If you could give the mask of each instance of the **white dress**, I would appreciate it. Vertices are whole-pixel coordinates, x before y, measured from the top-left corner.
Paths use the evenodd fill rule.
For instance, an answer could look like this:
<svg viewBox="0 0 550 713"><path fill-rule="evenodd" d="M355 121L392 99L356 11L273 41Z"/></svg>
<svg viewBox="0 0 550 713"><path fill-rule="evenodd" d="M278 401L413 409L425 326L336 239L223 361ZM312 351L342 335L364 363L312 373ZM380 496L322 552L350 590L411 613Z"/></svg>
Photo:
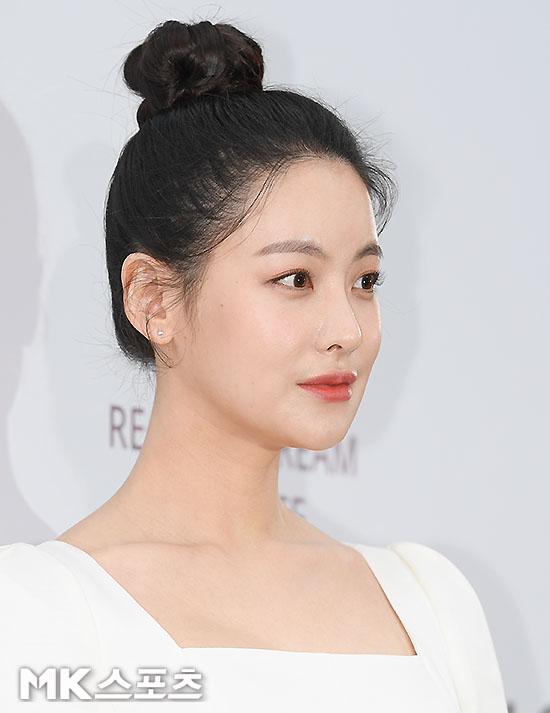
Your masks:
<svg viewBox="0 0 550 713"><path fill-rule="evenodd" d="M425 545L403 542L382 547L345 543L361 552L412 641L417 655L324 653L265 649L216 647L180 647L162 626L88 553L63 541L49 540L37 545L20 542L0 547L0 712L17 713L26 705L34 712L86 710L90 713L151 712L194 709L206 713L303 713L336 713L507 713L504 691L493 644L479 599L462 573L446 557Z"/></svg>

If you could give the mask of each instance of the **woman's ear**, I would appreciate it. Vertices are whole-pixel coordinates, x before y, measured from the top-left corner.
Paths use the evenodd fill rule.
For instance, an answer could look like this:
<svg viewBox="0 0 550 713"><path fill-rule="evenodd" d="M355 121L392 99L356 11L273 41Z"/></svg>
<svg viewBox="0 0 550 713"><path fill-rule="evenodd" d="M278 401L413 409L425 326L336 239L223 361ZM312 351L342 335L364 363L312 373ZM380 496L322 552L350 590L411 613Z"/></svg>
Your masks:
<svg viewBox="0 0 550 713"><path fill-rule="evenodd" d="M166 344L172 339L169 315L163 304L165 296L165 285L163 281L166 269L159 261L145 253L137 252L129 254L125 259L121 269L121 277L123 289L123 299L126 316L133 326L150 341Z"/></svg>

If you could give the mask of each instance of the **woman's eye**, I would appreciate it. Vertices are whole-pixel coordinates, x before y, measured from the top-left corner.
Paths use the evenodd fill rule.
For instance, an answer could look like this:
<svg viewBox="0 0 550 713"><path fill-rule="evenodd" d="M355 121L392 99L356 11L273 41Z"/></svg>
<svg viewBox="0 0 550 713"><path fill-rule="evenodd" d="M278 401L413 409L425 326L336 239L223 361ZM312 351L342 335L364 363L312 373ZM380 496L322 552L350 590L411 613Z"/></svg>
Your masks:
<svg viewBox="0 0 550 713"><path fill-rule="evenodd" d="M385 278L385 274L379 271L374 272L365 274L360 277L357 282L360 282L360 289L369 292L373 292L375 286L378 286L382 284Z"/></svg>
<svg viewBox="0 0 550 713"><path fill-rule="evenodd" d="M279 283L290 288L303 289L309 279L311 283L310 273L306 270L299 270L271 280L274 283ZM359 283L359 289L365 292L373 292L375 285L381 285L385 278L384 273L376 270L375 272L367 273L361 276L355 283ZM286 280L289 282L282 282Z"/></svg>
<svg viewBox="0 0 550 713"><path fill-rule="evenodd" d="M307 279L310 279L310 273L304 270L300 270L292 273L287 274L273 280L271 282L283 284L288 287L303 288L305 283ZM285 283L281 282L284 280L289 280L289 282ZM293 278L291 281L289 278Z"/></svg>

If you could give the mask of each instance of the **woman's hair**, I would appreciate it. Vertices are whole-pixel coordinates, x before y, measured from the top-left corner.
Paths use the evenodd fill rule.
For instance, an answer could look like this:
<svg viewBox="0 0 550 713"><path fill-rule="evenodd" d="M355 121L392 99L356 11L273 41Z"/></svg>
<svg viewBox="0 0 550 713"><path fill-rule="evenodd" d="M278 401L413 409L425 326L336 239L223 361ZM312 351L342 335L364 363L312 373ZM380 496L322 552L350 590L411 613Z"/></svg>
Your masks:
<svg viewBox="0 0 550 713"><path fill-rule="evenodd" d="M192 324L194 306L211 250L238 228L277 177L293 163L313 158L325 158L349 164L363 180L372 202L378 233L382 231L391 213L398 188L383 166L387 161L376 159L370 146L365 146L334 109L293 90L262 88L264 68L262 52L256 41L229 24L201 21L193 25L170 20L156 27L141 44L132 50L124 63L124 78L128 87L143 98L137 112L138 130L124 146L110 181L105 213L106 259L112 299L112 313L117 341L125 356L143 366L154 366L158 347L132 326L125 313L121 269L126 256L134 252L144 252L166 265L178 298L182 299Z"/></svg>

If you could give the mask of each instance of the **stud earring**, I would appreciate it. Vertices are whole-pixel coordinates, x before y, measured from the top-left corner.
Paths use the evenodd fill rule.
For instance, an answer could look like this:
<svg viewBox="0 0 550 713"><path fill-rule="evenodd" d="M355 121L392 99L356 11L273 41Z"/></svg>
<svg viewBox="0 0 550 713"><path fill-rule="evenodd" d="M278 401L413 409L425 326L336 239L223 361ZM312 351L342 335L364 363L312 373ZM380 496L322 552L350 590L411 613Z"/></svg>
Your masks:
<svg viewBox="0 0 550 713"><path fill-rule="evenodd" d="M160 327L157 331L157 334L160 336L164 334L164 332Z"/></svg>

